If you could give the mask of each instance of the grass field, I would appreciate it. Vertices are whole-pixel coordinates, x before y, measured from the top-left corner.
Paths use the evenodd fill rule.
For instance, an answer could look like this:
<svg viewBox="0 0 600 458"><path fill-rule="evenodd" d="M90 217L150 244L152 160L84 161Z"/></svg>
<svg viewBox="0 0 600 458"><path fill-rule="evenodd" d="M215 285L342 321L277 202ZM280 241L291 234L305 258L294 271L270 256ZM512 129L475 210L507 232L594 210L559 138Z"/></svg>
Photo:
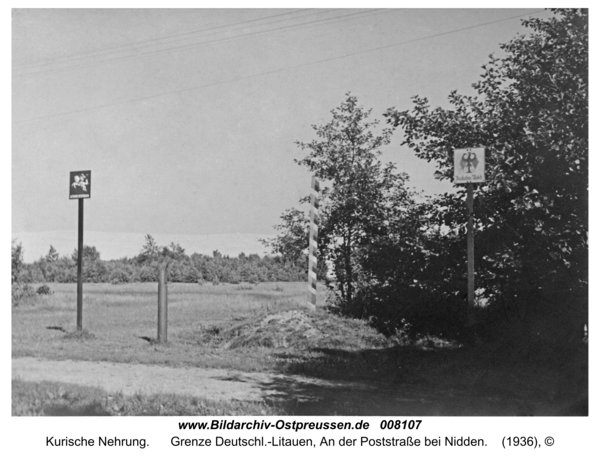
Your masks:
<svg viewBox="0 0 600 458"><path fill-rule="evenodd" d="M168 284L168 343L164 345L152 345L148 342L157 337L157 284L85 284L83 299L83 326L89 338L76 338L76 284L52 284L51 289L55 294L37 297L34 304L25 303L13 310L13 357L34 356L55 359L95 360L183 366L233 368L247 371L272 369L271 365L256 348L227 353L226 358L219 348L198 344L219 331L248 319L272 312L299 308L306 299L304 283L266 283L257 285Z"/></svg>
<svg viewBox="0 0 600 458"><path fill-rule="evenodd" d="M260 416L285 414L285 410L264 402L214 401L187 396L167 395L137 395L126 396L121 393L108 393L100 388L53 382L26 382L19 380L12 380L13 416L159 416L163 415L192 416L205 415L209 416L244 415Z"/></svg>
<svg viewBox="0 0 600 458"><path fill-rule="evenodd" d="M398 338L384 338L362 321L345 319L319 311L314 316L300 313L306 300L305 283L266 283L257 285L168 284L168 344L157 344L157 284L84 284L83 335L76 332L76 284L50 284L53 293L12 309L12 357L34 356L53 360L82 360L228 369L250 372L271 372L312 377L322 380L359 383L368 388L357 391L319 387L319 403L296 403L293 394L270 403L212 403L204 400L169 397L162 399L146 396L129 397L120 395L116 410L113 406L114 394L55 383L45 390L35 383L13 380L13 415L58 415L65 412L75 415L185 415L212 415L216 412L245 415L265 414L422 415L582 415L586 408L587 387L582 386L582 361L587 361L586 349L575 355L564 355L558 364L534 364L526 358L506 357L512 350L505 348L442 348L410 345ZM324 289L320 287L319 306L325 304Z"/></svg>

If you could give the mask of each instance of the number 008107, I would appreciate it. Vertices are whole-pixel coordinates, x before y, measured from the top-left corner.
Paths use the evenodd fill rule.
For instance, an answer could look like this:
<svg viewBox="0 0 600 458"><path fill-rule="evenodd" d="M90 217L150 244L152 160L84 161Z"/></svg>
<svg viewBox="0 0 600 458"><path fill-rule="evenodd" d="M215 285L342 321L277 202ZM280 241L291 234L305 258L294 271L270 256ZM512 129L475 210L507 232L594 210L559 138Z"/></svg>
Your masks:
<svg viewBox="0 0 600 458"><path fill-rule="evenodd" d="M421 424L422 420L383 420L380 424L380 428L384 430L386 429L390 430L394 429L397 430L402 429L417 430Z"/></svg>

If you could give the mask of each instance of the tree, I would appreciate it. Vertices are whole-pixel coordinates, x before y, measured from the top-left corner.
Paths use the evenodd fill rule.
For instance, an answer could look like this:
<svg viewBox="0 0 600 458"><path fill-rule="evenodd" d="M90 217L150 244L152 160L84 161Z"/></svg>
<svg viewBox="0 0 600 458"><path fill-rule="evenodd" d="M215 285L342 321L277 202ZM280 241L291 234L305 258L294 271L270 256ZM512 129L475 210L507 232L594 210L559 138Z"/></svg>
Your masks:
<svg viewBox="0 0 600 458"><path fill-rule="evenodd" d="M13 239L11 245L11 283L18 283L20 273L23 266L23 253L22 244Z"/></svg>
<svg viewBox="0 0 600 458"><path fill-rule="evenodd" d="M389 123L404 130L404 141L420 158L437 163L439 179L452 179L452 149L473 146L486 146L486 183L475 190L475 206L479 281L487 285L485 293L494 303L509 301L521 304L525 311L550 313L551 303L565 321L564 308L569 303L569 316L580 320L587 314L588 198L588 10L553 10L555 16L549 19L528 19L523 23L533 31L529 36L520 36L501 46L505 54L501 59L491 55L479 82L473 85L478 96L466 96L451 92L449 99L453 109L430 108L427 98L415 97L413 109L404 111L390 109L387 113ZM437 217L453 228L453 233L464 234L464 189L460 188L456 193L442 196Z"/></svg>
<svg viewBox="0 0 600 458"><path fill-rule="evenodd" d="M84 245L82 255L84 263L91 262L100 261L100 253L95 246ZM77 262L78 258L78 249L75 249L71 257L74 262Z"/></svg>
<svg viewBox="0 0 600 458"><path fill-rule="evenodd" d="M107 269L103 261L101 260L100 253L95 246L83 245L82 259L83 263L82 277L84 282L88 282L97 283L107 281ZM78 251L76 248L71 257L74 262L77 262L78 258Z"/></svg>
<svg viewBox="0 0 600 458"><path fill-rule="evenodd" d="M393 130L386 128L376 135L373 131L380 122L368 120L372 110L365 110L354 96L347 94L343 103L332 111L333 118L329 123L319 126L313 125L317 138L309 143L295 142L301 149L308 152L306 157L295 162L305 167L322 181L319 234L319 257L321 261L330 262L335 273L335 290L339 305L351 308L356 294L356 290L365 279L361 267L362 259L367 256L375 240L385 234L391 221L397 220L405 209L412 204L412 194L404 187L408 175L396 172L393 164L383 165L378 158L382 147L388 144ZM278 239L285 246L279 250L296 252L301 247L288 242L295 241L302 233L304 221L299 211L288 211L284 216L283 228L290 229Z"/></svg>
<svg viewBox="0 0 600 458"><path fill-rule="evenodd" d="M57 262L59 258L59 254L55 248L54 248L51 244L48 252L44 259L45 259L46 262L51 263Z"/></svg>
<svg viewBox="0 0 600 458"><path fill-rule="evenodd" d="M154 238L149 234L145 234L145 242L138 256L137 257L137 261L140 265L149 263L158 259L161 248L157 244Z"/></svg>
<svg viewBox="0 0 600 458"><path fill-rule="evenodd" d="M270 247L273 254L280 255L285 262L296 264L306 261L306 253L308 248L309 226L309 220L305 213L298 209L292 208L285 211L280 217L282 222L273 228L279 232L274 238L260 240L265 246Z"/></svg>
<svg viewBox="0 0 600 458"><path fill-rule="evenodd" d="M169 245L161 248L159 248L159 252L162 257L166 259L169 259L177 261L182 261L188 258L185 253L185 249L179 244L172 241Z"/></svg>
<svg viewBox="0 0 600 458"><path fill-rule="evenodd" d="M13 239L11 242L11 279L12 301L12 305L15 306L19 305L19 302L24 299L35 294L35 291L28 282L23 279L23 270L25 265L23 259L23 248L21 243Z"/></svg>

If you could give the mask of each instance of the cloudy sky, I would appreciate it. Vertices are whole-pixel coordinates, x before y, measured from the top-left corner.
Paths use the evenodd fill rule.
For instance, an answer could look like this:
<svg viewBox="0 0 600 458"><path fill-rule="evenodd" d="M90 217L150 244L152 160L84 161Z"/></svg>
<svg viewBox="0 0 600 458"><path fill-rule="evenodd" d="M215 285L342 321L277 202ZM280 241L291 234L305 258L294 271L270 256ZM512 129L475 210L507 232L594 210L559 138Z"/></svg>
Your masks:
<svg viewBox="0 0 600 458"><path fill-rule="evenodd" d="M172 234L269 234L283 212L309 191L310 175L292 160L304 156L293 142L314 139L311 125L328 122L331 110L350 92L380 120L387 108L408 109L412 95L428 96L433 106L444 105L451 90L470 93L491 53L500 53L498 45L525 31L520 21L529 14L544 18L550 14L536 9L301 9L14 9L12 15L12 232L76 230L77 203L68 199L69 171L92 170L92 197L85 202L85 230L101 232ZM410 175L412 186L429 194L451 190L451 184L434 181L432 166L415 158L408 149L400 146L402 135L398 130L382 157Z"/></svg>

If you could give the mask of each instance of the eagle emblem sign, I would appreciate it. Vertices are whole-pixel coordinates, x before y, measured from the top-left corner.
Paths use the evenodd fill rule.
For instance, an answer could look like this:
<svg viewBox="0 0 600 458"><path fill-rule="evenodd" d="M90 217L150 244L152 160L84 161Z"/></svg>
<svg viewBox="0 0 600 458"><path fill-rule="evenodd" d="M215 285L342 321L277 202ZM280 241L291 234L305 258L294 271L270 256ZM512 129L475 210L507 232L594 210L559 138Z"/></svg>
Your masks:
<svg viewBox="0 0 600 458"><path fill-rule="evenodd" d="M454 182L458 184L465 183L470 183L485 182L485 148L466 148L464 149L458 149L454 150Z"/></svg>

